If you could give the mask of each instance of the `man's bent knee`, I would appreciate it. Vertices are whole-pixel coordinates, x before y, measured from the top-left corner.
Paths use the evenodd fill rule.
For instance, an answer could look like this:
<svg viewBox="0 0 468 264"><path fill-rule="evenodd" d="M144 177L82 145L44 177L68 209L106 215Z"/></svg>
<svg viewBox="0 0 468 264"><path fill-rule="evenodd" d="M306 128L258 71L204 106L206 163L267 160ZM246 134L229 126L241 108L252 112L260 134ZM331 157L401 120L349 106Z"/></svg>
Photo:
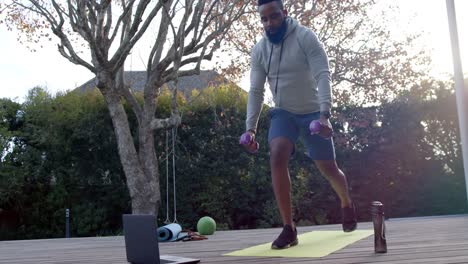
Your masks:
<svg viewBox="0 0 468 264"><path fill-rule="evenodd" d="M292 152L294 148L293 144L288 138L284 137L278 137L271 140L270 145L270 156L271 166L283 164L281 165L287 164L287 163Z"/></svg>

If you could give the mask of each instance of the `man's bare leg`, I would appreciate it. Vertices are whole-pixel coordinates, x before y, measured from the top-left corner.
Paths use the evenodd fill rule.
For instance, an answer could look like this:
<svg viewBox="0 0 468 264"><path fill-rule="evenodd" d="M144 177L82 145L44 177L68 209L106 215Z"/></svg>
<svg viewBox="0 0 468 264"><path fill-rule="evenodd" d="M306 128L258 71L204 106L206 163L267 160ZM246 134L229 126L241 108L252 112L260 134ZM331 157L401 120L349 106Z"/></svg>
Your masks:
<svg viewBox="0 0 468 264"><path fill-rule="evenodd" d="M282 231L276 240L272 242L271 249L282 249L295 246L299 243L297 236L297 231L293 222L292 212L291 191L291 182L288 167L289 158L293 149L293 145L286 137L279 137L273 139L270 144L270 161L273 187L276 199L284 225Z"/></svg>
<svg viewBox="0 0 468 264"><path fill-rule="evenodd" d="M339 169L335 160L314 160L316 165L322 174L330 183L332 187L339 197L341 201L341 208L348 207L352 207L352 202L349 193L348 189L348 185L345 174Z"/></svg>
<svg viewBox="0 0 468 264"><path fill-rule="evenodd" d="M289 159L293 149L293 145L290 140L284 137L277 137L272 140L270 144L270 161L272 180L273 188L275 196L284 225L288 224L294 228L292 213L291 194L291 182L288 167Z"/></svg>
<svg viewBox="0 0 468 264"><path fill-rule="evenodd" d="M335 160L314 160L317 166L325 178L327 178L333 188L339 197L341 201L342 215L342 226L344 232L350 232L354 231L357 227L357 220L356 209L354 204L350 198L348 188L348 184L346 178L344 174L338 167Z"/></svg>

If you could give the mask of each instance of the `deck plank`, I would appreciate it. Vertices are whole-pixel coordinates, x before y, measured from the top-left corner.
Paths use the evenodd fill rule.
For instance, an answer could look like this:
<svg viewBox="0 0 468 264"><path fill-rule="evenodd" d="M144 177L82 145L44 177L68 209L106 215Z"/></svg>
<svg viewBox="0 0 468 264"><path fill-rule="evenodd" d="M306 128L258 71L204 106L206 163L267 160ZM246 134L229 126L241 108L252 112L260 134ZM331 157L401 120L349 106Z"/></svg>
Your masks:
<svg viewBox="0 0 468 264"><path fill-rule="evenodd" d="M321 263L325 264L378 263L386 264L401 263L468 263L468 215L391 219L386 222L387 230L388 254L373 254L373 236L365 238L323 258L284 258L223 256L223 254L260 244L271 242L281 230L277 228L248 230L224 231L218 231L207 240L186 242L160 243L161 254L182 256L201 259L203 263L254 263L258 264L269 263ZM82 238L0 241L0 264L24 264L41 263L48 264L65 263L126 264L125 246L123 236L99 237ZM318 230L341 230L341 225L316 226L298 227L298 234ZM372 222L359 223L359 229L372 229Z"/></svg>

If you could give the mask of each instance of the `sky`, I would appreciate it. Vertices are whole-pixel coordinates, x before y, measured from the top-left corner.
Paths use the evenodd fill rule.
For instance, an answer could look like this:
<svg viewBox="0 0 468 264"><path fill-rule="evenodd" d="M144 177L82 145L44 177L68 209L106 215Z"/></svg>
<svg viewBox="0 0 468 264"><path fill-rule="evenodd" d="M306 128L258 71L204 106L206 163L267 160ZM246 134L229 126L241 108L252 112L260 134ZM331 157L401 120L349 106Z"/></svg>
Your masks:
<svg viewBox="0 0 468 264"><path fill-rule="evenodd" d="M29 89L37 86L46 87L49 92L54 93L61 91L72 90L94 77L92 73L83 67L74 65L60 55L55 45L46 45L42 48L37 48L37 52L32 52L26 47L17 41L16 32L8 31L4 25L0 25L0 98L9 98L19 102L23 101ZM445 0L381 0L382 2L391 1L400 8L400 12L393 26L397 31L402 30L423 33L423 44L431 51L433 63L432 75L439 76L446 76L453 72L452 56ZM468 10L468 0L455 0L455 6L457 10L457 22L463 68L464 72L468 72L468 16L461 16L461 10ZM140 52L134 52L130 60L133 70L144 70L144 66L141 62ZM248 91L248 82L242 82L240 85Z"/></svg>

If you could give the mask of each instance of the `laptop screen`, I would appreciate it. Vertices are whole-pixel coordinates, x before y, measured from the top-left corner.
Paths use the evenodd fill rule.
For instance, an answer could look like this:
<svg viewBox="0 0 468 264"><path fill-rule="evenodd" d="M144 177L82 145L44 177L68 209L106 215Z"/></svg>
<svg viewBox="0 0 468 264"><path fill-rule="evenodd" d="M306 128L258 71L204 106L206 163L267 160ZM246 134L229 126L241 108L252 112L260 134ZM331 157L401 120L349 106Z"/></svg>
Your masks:
<svg viewBox="0 0 468 264"><path fill-rule="evenodd" d="M201 260L174 256L165 256L167 255L160 256L157 234L157 230L156 217L153 215L139 215L123 214L123 225L127 257L127 261L134 264L168 264L197 263ZM175 242L167 242L170 243L177 243Z"/></svg>
<svg viewBox="0 0 468 264"><path fill-rule="evenodd" d="M123 215L123 225L127 257L128 262L138 264L152 264L159 263L159 251L156 228L156 217L153 215Z"/></svg>

